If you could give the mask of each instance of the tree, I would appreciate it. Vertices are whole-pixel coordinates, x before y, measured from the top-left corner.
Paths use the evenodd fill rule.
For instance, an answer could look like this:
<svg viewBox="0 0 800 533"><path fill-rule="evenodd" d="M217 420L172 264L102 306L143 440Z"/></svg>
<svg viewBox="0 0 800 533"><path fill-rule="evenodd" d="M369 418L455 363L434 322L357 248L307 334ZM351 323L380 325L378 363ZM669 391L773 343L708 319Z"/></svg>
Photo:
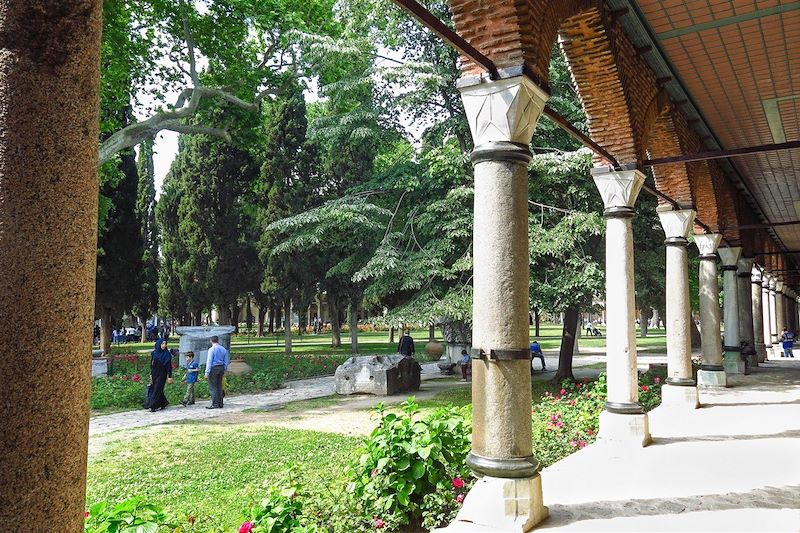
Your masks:
<svg viewBox="0 0 800 533"><path fill-rule="evenodd" d="M148 141L141 145L137 162L138 184L136 212L143 244L142 265L141 275L138 281L139 295L134 301L133 308L134 315L138 317L142 326L141 342L146 342L146 326L147 318L156 310L158 303L159 238L159 233L156 221L156 205L154 181L153 149L152 142Z"/></svg>

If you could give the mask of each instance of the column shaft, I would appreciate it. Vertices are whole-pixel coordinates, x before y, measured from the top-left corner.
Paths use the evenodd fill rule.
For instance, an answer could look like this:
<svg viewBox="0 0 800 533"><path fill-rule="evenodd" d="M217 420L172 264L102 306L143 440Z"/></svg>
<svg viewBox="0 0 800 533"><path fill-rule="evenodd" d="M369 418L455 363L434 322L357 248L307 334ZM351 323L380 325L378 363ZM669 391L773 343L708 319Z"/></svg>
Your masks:
<svg viewBox="0 0 800 533"><path fill-rule="evenodd" d="M742 359L747 362L748 365L753 366L757 365L757 359L754 338L754 327L753 323L751 279L753 262L753 258L741 258L738 263L738 271L737 275L738 283L739 311L738 315L739 323L739 333Z"/></svg>
<svg viewBox="0 0 800 533"><path fill-rule="evenodd" d="M778 309L777 302L777 298L775 288L775 279L770 280L769 308L770 314L770 332L771 344L774 349L779 344L778 339L778 326L779 322L777 314Z"/></svg>
<svg viewBox="0 0 800 533"><path fill-rule="evenodd" d="M741 351L739 331L739 291L737 275L737 264L741 251L741 247L727 247L718 249L724 264L723 269L723 285L724 343L725 358L724 363L727 375L744 373L744 365L741 359Z"/></svg>
<svg viewBox="0 0 800 533"><path fill-rule="evenodd" d="M0 531L83 531L89 412L91 331L94 308L98 182L99 64L101 18L99 0L75 2L3 2L0 11L0 211L0 331L23 340L24 346L0 360L0 375L5 376L0 421Z"/></svg>
<svg viewBox="0 0 800 533"><path fill-rule="evenodd" d="M504 143L515 160L478 160L475 164L475 194L474 227L481 230L474 232L474 322L473 345L488 354L493 350L515 350L528 351L528 250L527 165L530 155L527 149ZM471 467L484 472L474 456L496 459L529 458L532 454L530 405L531 401L529 359L505 360L486 359L474 361L473 389L477 394L473 401L473 451ZM481 155L479 146L473 154L473 159Z"/></svg>
<svg viewBox="0 0 800 533"><path fill-rule="evenodd" d="M751 273L751 283L750 288L751 292L752 314L752 325L754 337L754 345L756 353L754 360L754 366L757 366L759 362L763 362L766 354L766 349L763 340L763 317L762 300L761 273L754 267Z"/></svg>
<svg viewBox="0 0 800 533"><path fill-rule="evenodd" d="M767 354L772 348L770 302L769 279L765 274L762 274L761 297L762 295L762 334L765 347L765 353L760 362L766 361Z"/></svg>
<svg viewBox="0 0 800 533"><path fill-rule="evenodd" d="M691 362L691 337L690 333L691 309L689 301L688 266L688 257L686 244L667 245L666 254L666 303L668 374L667 382L680 385L693 385Z"/></svg>
<svg viewBox="0 0 800 533"><path fill-rule="evenodd" d="M699 296L701 327L701 343L704 369L718 371L723 370L723 357L720 342L720 311L718 301L719 295L716 256L701 257L699 268Z"/></svg>
<svg viewBox="0 0 800 533"><path fill-rule="evenodd" d="M781 356L783 353L781 341L782 331L785 326L785 300L782 291L782 282L777 282L776 287L776 296L775 300L776 308L776 331L774 345L776 356Z"/></svg>

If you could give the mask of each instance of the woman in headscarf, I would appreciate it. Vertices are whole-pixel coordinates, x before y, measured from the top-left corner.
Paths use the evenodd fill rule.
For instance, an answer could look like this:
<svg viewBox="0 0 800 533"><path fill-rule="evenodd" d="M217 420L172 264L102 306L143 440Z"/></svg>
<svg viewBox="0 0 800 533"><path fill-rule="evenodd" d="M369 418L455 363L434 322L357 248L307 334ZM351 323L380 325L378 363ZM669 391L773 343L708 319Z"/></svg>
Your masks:
<svg viewBox="0 0 800 533"><path fill-rule="evenodd" d="M167 341L163 339L158 339L155 344L155 348L151 354L151 393L149 396L149 400L145 407L152 412L165 408L168 404L164 391L165 383L172 383L172 354L167 348Z"/></svg>

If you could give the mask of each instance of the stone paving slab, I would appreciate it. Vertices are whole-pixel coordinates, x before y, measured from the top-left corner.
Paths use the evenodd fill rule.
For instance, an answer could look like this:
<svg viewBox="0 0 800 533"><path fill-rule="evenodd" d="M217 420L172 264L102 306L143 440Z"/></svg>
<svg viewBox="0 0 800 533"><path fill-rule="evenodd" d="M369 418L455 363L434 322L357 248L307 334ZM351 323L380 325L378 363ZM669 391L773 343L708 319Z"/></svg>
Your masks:
<svg viewBox="0 0 800 533"><path fill-rule="evenodd" d="M596 443L545 469L542 473L545 503L550 509L550 518L536 528L578 531L800 531L800 363L779 362L755 369L751 375L730 377L728 389L700 390L701 409L682 412L658 409L650 413L650 427L654 441L649 447L622 447Z"/></svg>

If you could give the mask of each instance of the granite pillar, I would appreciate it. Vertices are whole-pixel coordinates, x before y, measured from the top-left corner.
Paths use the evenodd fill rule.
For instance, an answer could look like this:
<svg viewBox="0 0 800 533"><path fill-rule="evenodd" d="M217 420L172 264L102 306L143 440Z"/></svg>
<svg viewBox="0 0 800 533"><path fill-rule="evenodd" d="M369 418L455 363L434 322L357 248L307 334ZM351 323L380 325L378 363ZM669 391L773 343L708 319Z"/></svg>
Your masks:
<svg viewBox="0 0 800 533"><path fill-rule="evenodd" d="M623 444L646 445L651 441L647 417L638 401L638 375L635 324L633 235L631 221L634 214L633 206L644 182L644 175L638 170L615 171L607 168L594 168L591 174L604 202L604 215L606 219L606 303L607 321L606 325L607 347L607 399L605 410L601 413L598 437L604 441Z"/></svg>
<svg viewBox="0 0 800 533"><path fill-rule="evenodd" d="M754 346L756 353L752 366L758 366L759 363L764 361L766 357L766 350L764 340L762 297L762 278L761 271L758 267L754 265L751 270L750 282L751 296L751 304L752 324L754 336Z"/></svg>
<svg viewBox="0 0 800 533"><path fill-rule="evenodd" d="M528 163L531 157L528 145L548 95L525 76L494 81L461 80L460 89L475 146L471 156L475 178L474 223L473 250L474 257L473 336L473 425L472 448L466 462L481 478L469 492L456 519L446 530L461 531L466 523L503 531L527 531L548 516L543 502L539 464L532 451L530 358L528 329L529 289L528 226Z"/></svg>
<svg viewBox="0 0 800 533"><path fill-rule="evenodd" d="M783 354L781 339L783 329L785 326L785 301L783 293L784 285L783 281L776 281L775 294L775 303L776 329L775 338L773 342L776 357L781 357Z"/></svg>
<svg viewBox="0 0 800 533"><path fill-rule="evenodd" d="M699 407L698 391L692 374L691 355L691 309L688 276L688 235L697 212L691 209L673 210L659 208L658 215L666 236L666 310L667 354L668 364L666 384L662 388L662 406L690 409Z"/></svg>
<svg viewBox="0 0 800 533"><path fill-rule="evenodd" d="M723 264L723 303L724 325L724 365L727 375L744 374L745 368L741 356L741 350L739 332L739 291L737 279L737 265L741 251L741 247L724 247L719 249L719 254Z"/></svg>
<svg viewBox="0 0 800 533"><path fill-rule="evenodd" d="M697 376L699 386L714 387L727 387L727 376L723 366L723 356L720 341L720 311L718 302L719 294L719 289L717 277L717 258L716 251L721 239L721 234L704 234L695 236L695 242L700 253L699 278L699 296L701 331L702 366Z"/></svg>
<svg viewBox="0 0 800 533"><path fill-rule="evenodd" d="M781 352L778 333L779 332L778 327L779 321L777 315L777 294L776 296L777 279L773 274L769 280L770 328L770 335L772 350L769 355L774 358L780 356Z"/></svg>
<svg viewBox="0 0 800 533"><path fill-rule="evenodd" d="M764 358L760 358L759 362L763 363L768 359L769 355L772 351L771 318L771 302L769 284L770 286L770 277L766 270L762 270L761 292L762 298L762 309L763 313L762 320L762 331L765 348Z"/></svg>
<svg viewBox="0 0 800 533"><path fill-rule="evenodd" d="M752 299L751 278L754 259L752 258L741 257L737 264L738 269L737 273L738 285L739 311L738 315L739 321L739 334L741 350L741 356L745 364L745 371L748 366L758 366L754 338L753 313L752 308L753 304Z"/></svg>
<svg viewBox="0 0 800 533"><path fill-rule="evenodd" d="M66 1L44 0L36 2L1 2L0 11L0 331L22 343L0 360L0 375L4 376L0 413L0 531L83 532L88 431L97 234L100 16L101 0Z"/></svg>

